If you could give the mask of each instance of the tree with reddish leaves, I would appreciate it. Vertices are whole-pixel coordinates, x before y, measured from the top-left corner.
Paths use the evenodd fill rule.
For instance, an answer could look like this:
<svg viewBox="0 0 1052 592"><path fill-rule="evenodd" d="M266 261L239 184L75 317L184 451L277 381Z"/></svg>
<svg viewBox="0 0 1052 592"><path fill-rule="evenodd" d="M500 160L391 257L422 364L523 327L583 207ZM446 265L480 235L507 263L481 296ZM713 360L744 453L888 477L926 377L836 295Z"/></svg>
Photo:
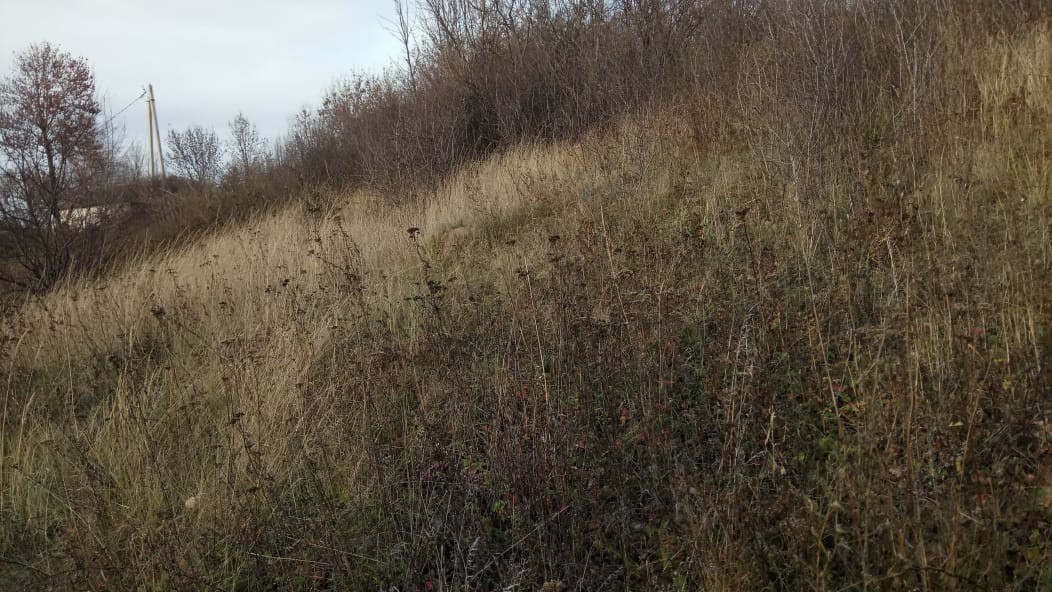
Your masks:
<svg viewBox="0 0 1052 592"><path fill-rule="evenodd" d="M32 46L15 56L13 73L0 81L0 227L3 231L2 246L25 273L14 273L7 264L0 271L0 278L25 288L44 289L69 270L73 244L80 233L64 221L63 210L72 206L97 167L102 146L99 118L101 107L96 97L94 74L87 62L47 43Z"/></svg>

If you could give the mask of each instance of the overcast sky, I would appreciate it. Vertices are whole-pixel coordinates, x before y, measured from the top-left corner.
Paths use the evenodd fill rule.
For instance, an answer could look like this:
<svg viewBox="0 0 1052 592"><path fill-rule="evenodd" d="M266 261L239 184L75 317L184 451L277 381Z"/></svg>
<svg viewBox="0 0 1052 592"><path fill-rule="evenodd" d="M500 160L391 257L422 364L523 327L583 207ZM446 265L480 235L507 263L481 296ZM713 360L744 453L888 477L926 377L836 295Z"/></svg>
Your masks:
<svg viewBox="0 0 1052 592"><path fill-rule="evenodd" d="M182 129L192 124L213 127L225 138L229 122L240 110L270 139L284 132L289 118L303 106L317 105L325 88L352 71L377 72L397 59L398 44L389 31L394 0L178 0L171 2L140 0L0 0L0 77L12 74L13 53L45 40L89 61L95 72L98 92L115 112L137 97L147 82L153 82L162 137L171 128ZM146 142L146 106L141 101L117 119L124 122L129 138Z"/></svg>

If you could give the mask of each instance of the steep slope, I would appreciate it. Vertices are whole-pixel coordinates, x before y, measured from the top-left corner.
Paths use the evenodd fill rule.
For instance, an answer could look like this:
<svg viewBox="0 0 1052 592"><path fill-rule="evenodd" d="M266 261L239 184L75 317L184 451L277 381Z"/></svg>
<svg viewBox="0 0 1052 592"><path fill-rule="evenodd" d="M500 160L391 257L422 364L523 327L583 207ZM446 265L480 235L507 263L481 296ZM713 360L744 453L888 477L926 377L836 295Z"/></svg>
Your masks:
<svg viewBox="0 0 1052 592"><path fill-rule="evenodd" d="M991 42L964 55L979 88L974 106L925 143L929 167L909 181L883 173L915 150L914 139L889 140L860 168L804 184L781 176L760 128L740 130L718 149L700 143L676 107L638 116L574 145L522 146L460 172L421 204L389 208L381 195L305 195L305 203L217 233L188 248L145 259L101 283L73 283L25 304L5 332L4 464L0 472L0 578L35 588L78 589L643 589L1033 588L1050 582L1049 364L1052 251L1052 92L1052 35L1046 26L1019 40Z"/></svg>

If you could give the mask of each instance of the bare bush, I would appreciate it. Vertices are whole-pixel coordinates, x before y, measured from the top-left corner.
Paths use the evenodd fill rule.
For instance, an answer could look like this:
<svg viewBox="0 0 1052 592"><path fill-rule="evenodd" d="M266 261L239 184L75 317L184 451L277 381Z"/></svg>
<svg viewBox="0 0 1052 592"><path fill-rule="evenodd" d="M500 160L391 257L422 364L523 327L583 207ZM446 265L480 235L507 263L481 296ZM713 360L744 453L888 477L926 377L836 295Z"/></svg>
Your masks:
<svg viewBox="0 0 1052 592"><path fill-rule="evenodd" d="M170 130L168 134L168 158L174 170L204 187L210 187L215 184L222 169L223 149L215 132L196 125L183 131Z"/></svg>
<svg viewBox="0 0 1052 592"><path fill-rule="evenodd" d="M259 133L257 128L240 112L230 123L230 131L229 150L231 157L229 172L241 180L261 171L267 159L267 149L266 142Z"/></svg>

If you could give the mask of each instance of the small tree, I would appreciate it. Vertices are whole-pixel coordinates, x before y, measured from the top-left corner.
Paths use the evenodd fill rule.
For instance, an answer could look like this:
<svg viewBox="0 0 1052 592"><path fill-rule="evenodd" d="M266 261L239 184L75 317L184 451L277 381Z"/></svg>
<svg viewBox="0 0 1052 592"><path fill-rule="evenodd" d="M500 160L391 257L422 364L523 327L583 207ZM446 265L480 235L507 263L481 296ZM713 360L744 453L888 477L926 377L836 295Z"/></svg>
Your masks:
<svg viewBox="0 0 1052 592"><path fill-rule="evenodd" d="M94 168L103 157L97 118L102 109L95 95L94 74L84 58L77 58L45 42L15 55L13 75L0 80L0 173L3 177L4 192L0 204L0 219L5 231L3 241L16 260L32 277L32 282L0 273L0 279L37 289L45 288L66 271L71 261L71 248L77 233L63 222L63 209L70 206L74 197L90 182Z"/></svg>
<svg viewBox="0 0 1052 592"><path fill-rule="evenodd" d="M239 176L243 179L261 167L266 157L266 142L260 135L255 125L250 122L241 112L230 122L231 137L230 141L231 159L230 168L232 174Z"/></svg>
<svg viewBox="0 0 1052 592"><path fill-rule="evenodd" d="M169 160L175 170L195 182L205 186L210 186L214 185L221 171L223 154L223 149L215 132L198 126L188 128L182 132L170 130L168 134L168 146Z"/></svg>

